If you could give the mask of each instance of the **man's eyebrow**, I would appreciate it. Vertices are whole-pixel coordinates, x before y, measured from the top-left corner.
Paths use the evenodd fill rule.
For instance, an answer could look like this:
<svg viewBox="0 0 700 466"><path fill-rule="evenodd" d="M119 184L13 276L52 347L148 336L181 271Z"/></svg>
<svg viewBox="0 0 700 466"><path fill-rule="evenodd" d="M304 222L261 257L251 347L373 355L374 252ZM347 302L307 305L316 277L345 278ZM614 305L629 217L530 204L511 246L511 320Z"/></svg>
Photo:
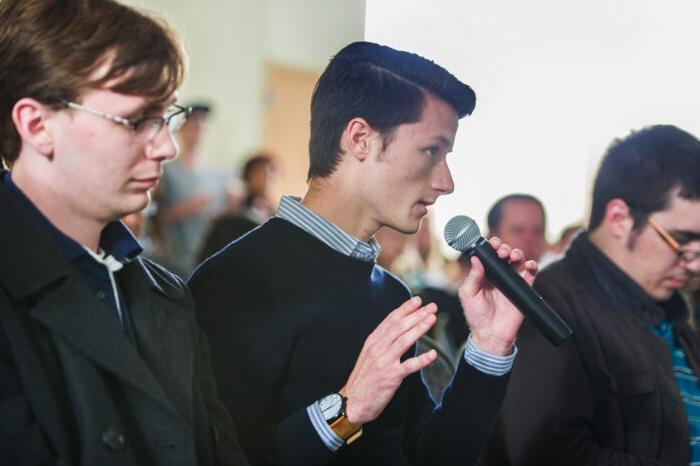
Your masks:
<svg viewBox="0 0 700 466"><path fill-rule="evenodd" d="M442 145L448 149L448 150L452 150L452 141L447 137L443 135L437 135L433 137L433 141Z"/></svg>
<svg viewBox="0 0 700 466"><path fill-rule="evenodd" d="M176 101L174 97L164 101L152 102L146 102L142 105L138 107L129 114L136 117L141 116L154 116L154 114L160 112L164 109L171 107Z"/></svg>
<svg viewBox="0 0 700 466"><path fill-rule="evenodd" d="M692 242L700 240L700 232L696 231L682 230L671 230L670 233L679 243L685 243Z"/></svg>

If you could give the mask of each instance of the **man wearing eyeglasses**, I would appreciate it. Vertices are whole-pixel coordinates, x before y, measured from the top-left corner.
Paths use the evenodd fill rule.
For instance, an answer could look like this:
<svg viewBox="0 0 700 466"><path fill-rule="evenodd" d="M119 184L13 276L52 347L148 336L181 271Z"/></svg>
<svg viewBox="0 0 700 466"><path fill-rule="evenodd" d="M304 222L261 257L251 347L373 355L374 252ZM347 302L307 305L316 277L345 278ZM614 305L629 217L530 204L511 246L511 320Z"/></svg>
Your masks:
<svg viewBox="0 0 700 466"><path fill-rule="evenodd" d="M209 362L207 343L196 325L189 292L177 277L155 264L139 257L140 245L118 218L145 208L162 172L162 164L178 153L172 135L186 120L189 111L174 105L176 91L184 76L184 56L166 23L110 0L1 0L0 5L0 157L9 171L0 171L0 465L136 465L248 464L239 447L233 423L219 400Z"/></svg>
<svg viewBox="0 0 700 466"><path fill-rule="evenodd" d="M589 229L576 238L564 259L550 266L537 279L534 286L574 330L573 339L554 349L528 324L523 325L518 340L520 355L516 360L499 424L483 464L492 465L684 465L700 463L700 338L681 290L700 269L700 140L674 126L651 126L634 133L610 146L595 180Z"/></svg>

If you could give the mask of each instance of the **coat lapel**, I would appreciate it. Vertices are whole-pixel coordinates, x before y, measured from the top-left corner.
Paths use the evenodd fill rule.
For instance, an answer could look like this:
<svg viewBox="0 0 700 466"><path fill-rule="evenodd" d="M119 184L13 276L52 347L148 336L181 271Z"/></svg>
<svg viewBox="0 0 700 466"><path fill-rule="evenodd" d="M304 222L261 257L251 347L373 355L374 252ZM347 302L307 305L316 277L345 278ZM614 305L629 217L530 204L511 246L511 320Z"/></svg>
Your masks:
<svg viewBox="0 0 700 466"><path fill-rule="evenodd" d="M16 300L34 302L29 315L48 330L61 338L100 367L154 399L187 422L192 418L192 386L194 355L194 337L188 311L182 303L187 302L182 284L162 270L157 281L150 269L158 270L156 266L146 267L141 259L131 262L116 274L131 316L136 336L136 346L129 341L115 320L61 253L45 226L2 182L8 173L0 170L0 225L9 227L0 228L0 253L3 263L0 269L0 285ZM159 281L172 284L166 289L159 285Z"/></svg>
<svg viewBox="0 0 700 466"><path fill-rule="evenodd" d="M83 283L78 274L74 273L70 275L53 290L44 294L31 311L30 316L103 369L149 396L175 413L175 408L156 378L139 354L136 347L129 340L101 302L93 295L87 285Z"/></svg>
<svg viewBox="0 0 700 466"><path fill-rule="evenodd" d="M193 311L184 308L185 296L180 287L169 289L162 288L140 259L127 265L119 274L120 286L125 292L127 303L130 311L140 355L167 393L168 397L182 417L189 423L192 419L192 398L194 351L195 344L192 331L194 322L188 319L188 313Z"/></svg>

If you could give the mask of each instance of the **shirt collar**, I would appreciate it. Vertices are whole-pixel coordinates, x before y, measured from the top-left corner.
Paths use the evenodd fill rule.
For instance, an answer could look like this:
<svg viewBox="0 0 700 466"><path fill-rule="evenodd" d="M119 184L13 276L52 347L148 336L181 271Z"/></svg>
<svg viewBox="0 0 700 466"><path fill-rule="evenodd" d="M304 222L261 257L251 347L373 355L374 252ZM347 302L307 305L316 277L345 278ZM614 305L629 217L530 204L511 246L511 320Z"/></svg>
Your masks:
<svg viewBox="0 0 700 466"><path fill-rule="evenodd" d="M649 295L628 275L606 256L590 239L588 234L584 232L575 239L566 255L576 264L585 268L585 275L583 279L589 283L595 283L594 288L604 295L607 300L618 303L621 309L628 309L632 311L632 316L644 327L651 328L656 326L665 319L675 322L684 319L687 315L687 306L681 294L676 292L667 300L660 302L653 301Z"/></svg>
<svg viewBox="0 0 700 466"><path fill-rule="evenodd" d="M127 227L120 220L108 223L102 231L99 243L99 247L103 252L105 258L111 258L123 264L127 263L136 258L143 250L142 246ZM29 209L33 213L46 225L49 231L56 241L60 249L68 260L72 261L86 254L86 248L64 234L51 223L12 180L11 172L7 172L3 182Z"/></svg>
<svg viewBox="0 0 700 466"><path fill-rule="evenodd" d="M326 244L333 249L345 255L368 262L375 261L381 250L379 243L374 237L366 243L347 233L331 222L302 205L299 197L288 196L284 195L281 199L276 216L290 222Z"/></svg>

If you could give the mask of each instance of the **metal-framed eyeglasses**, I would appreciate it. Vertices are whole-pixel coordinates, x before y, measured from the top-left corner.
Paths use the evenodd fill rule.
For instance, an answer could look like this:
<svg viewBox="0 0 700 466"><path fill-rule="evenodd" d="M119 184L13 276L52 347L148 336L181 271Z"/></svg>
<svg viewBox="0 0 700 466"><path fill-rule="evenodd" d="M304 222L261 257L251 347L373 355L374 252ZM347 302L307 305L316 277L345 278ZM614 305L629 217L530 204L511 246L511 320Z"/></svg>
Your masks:
<svg viewBox="0 0 700 466"><path fill-rule="evenodd" d="M679 259L686 263L690 263L700 258L700 250L696 251L686 250L663 228L650 217L647 220L649 224L656 232L671 248L675 252Z"/></svg>
<svg viewBox="0 0 700 466"><path fill-rule="evenodd" d="M192 108L185 108L174 104L170 113L163 116L146 116L136 119L130 119L103 112L71 101L63 100L62 103L69 108L86 112L109 120L115 123L132 128L135 134L142 136L148 141L152 141L166 125L171 133L175 133L181 129L192 112Z"/></svg>

